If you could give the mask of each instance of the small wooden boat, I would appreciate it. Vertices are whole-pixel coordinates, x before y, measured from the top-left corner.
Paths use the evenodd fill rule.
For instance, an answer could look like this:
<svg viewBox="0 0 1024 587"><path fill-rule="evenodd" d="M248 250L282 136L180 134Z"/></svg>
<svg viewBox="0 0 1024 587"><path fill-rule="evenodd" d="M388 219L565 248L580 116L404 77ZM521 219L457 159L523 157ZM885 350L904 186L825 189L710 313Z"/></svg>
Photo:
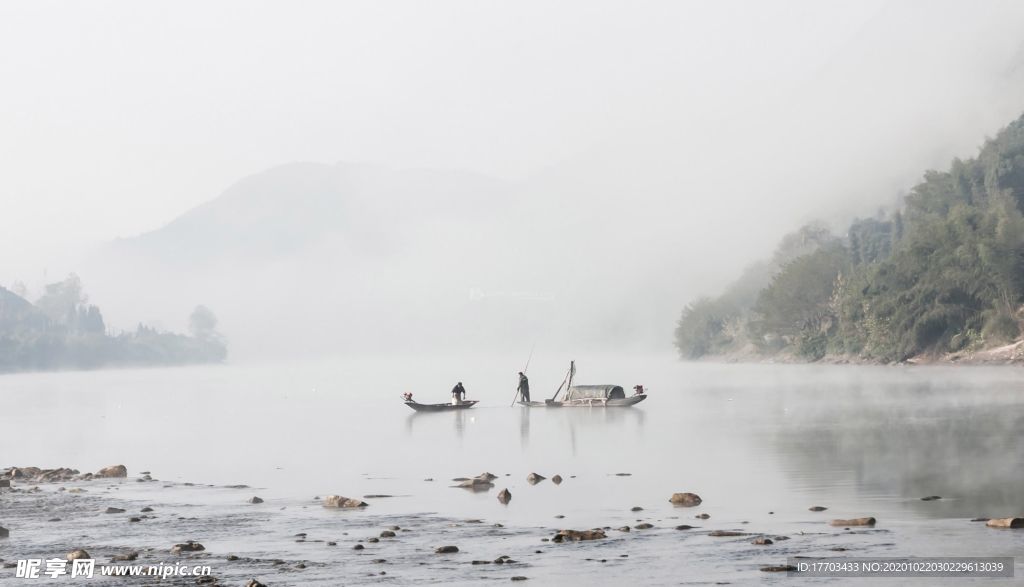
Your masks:
<svg viewBox="0 0 1024 587"><path fill-rule="evenodd" d="M575 364L571 362L569 372L556 392L554 397L542 402L536 401L526 402L521 400L518 404L527 407L595 407L599 408L616 407L627 407L635 405L645 400L647 396L643 391L642 386L636 386L637 393L631 396L627 396L623 387L618 385L573 385L572 382L575 375ZM566 389L563 399L557 400L563 389Z"/></svg>
<svg viewBox="0 0 1024 587"><path fill-rule="evenodd" d="M450 403L424 404L411 400L405 400L404 403L415 411L428 412L433 412L457 410L472 408L479 401L475 400L467 400L456 404Z"/></svg>

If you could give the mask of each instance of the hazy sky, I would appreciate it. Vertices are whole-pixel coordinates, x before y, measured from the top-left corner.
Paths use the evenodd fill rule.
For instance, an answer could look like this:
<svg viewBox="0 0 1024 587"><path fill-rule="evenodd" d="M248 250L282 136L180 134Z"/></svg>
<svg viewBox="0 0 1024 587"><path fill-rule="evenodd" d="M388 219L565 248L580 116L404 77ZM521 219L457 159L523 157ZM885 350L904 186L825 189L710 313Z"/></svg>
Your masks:
<svg viewBox="0 0 1024 587"><path fill-rule="evenodd" d="M740 205L751 211L742 232L760 235L759 247L809 217L863 213L890 201L929 165L944 165L954 154L971 154L981 139L1020 113L1022 102L1020 30L1024 30L1024 4L1012 2L759 1L741 2L471 2L0 2L0 266L0 284L45 264L72 244L151 231L249 174L289 161L345 161L465 169L527 182L550 174L569 186L580 180L649 192L652 216L686 215L693 231L724 224Z"/></svg>
<svg viewBox="0 0 1024 587"><path fill-rule="evenodd" d="M879 10L881 1L849 2L337 2L1 2L0 11L0 194L4 207L0 227L6 243L126 236L157 227L194 205L211 198L240 177L283 162L299 160L380 162L394 165L466 168L515 179L599 147L631 129L678 124L682 117L753 88L790 84L809 77Z"/></svg>

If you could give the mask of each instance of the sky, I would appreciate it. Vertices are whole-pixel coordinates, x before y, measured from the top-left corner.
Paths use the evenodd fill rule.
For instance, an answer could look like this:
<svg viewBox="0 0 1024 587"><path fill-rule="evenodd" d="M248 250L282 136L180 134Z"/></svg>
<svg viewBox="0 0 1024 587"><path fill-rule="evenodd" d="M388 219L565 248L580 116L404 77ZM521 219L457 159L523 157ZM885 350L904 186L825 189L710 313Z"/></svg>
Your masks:
<svg viewBox="0 0 1024 587"><path fill-rule="evenodd" d="M68 259L91 245L155 230L248 176L289 162L358 163L390 167L463 170L495 177L539 198L548 194L596 222L622 221L643 245L608 261L644 267L668 317L692 297L724 286L744 263L767 256L780 235L819 218L835 226L894 204L925 170L974 153L982 140L1021 114L1024 97L1024 3L1004 1L743 1L289 2L0 2L0 284L38 281L42 270L55 277L77 268ZM86 287L110 290L114 285L87 280Z"/></svg>
<svg viewBox="0 0 1024 587"><path fill-rule="evenodd" d="M523 178L616 141L617 137L648 126L679 124L712 98L807 79L881 8L881 2L818 3L658 2L178 2L171 4L128 2L43 2L0 2L0 194L6 210L0 228L6 239L31 244L128 236L156 228L190 208L213 197L241 177L281 163L303 160L373 162L398 166L466 169L508 178Z"/></svg>

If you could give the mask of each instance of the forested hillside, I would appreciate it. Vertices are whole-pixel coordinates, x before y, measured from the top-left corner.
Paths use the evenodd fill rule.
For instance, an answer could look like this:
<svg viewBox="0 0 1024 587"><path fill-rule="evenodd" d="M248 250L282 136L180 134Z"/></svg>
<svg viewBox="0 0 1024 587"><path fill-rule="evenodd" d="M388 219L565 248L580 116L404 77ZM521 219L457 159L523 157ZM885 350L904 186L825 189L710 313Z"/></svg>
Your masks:
<svg viewBox="0 0 1024 587"><path fill-rule="evenodd" d="M191 336L165 332L140 324L134 331L114 334L107 331L100 308L87 302L79 277L73 275L62 281L47 285L44 292L34 304L24 299L25 291L14 292L0 286L0 372L66 369L89 369L110 366L134 366L171 365L222 361L226 356L226 344L216 329L217 320L210 310L202 306L197 306L190 316Z"/></svg>
<svg viewBox="0 0 1024 587"><path fill-rule="evenodd" d="M854 221L844 235L835 235L819 225L810 225L784 238L771 260L752 265L723 295L699 299L685 307L676 329L676 345L683 358L735 354L754 357L786 354L810 361L832 356L882 362L903 361L915 356L977 350L1011 342L1020 337L1024 288L1024 116L984 143L975 159L954 160L947 171L926 171L921 182L910 191L899 209Z"/></svg>

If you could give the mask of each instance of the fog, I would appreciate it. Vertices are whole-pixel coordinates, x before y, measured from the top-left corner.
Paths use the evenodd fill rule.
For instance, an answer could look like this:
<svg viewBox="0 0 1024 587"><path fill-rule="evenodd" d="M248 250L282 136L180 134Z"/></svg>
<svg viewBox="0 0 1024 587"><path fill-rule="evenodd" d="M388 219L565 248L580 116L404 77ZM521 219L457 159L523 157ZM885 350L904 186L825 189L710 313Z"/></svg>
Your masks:
<svg viewBox="0 0 1024 587"><path fill-rule="evenodd" d="M925 170L974 153L981 141L1020 114L1024 96L1024 5L1013 2L590 2L189 3L4 3L0 11L0 285L23 281L32 292L74 270L112 329L129 329L141 321L180 331L192 306L203 302L217 312L235 358L380 350L578 348L667 350L677 312L696 295L716 292L746 263L768 255L780 235L817 218L836 225L893 205Z"/></svg>

